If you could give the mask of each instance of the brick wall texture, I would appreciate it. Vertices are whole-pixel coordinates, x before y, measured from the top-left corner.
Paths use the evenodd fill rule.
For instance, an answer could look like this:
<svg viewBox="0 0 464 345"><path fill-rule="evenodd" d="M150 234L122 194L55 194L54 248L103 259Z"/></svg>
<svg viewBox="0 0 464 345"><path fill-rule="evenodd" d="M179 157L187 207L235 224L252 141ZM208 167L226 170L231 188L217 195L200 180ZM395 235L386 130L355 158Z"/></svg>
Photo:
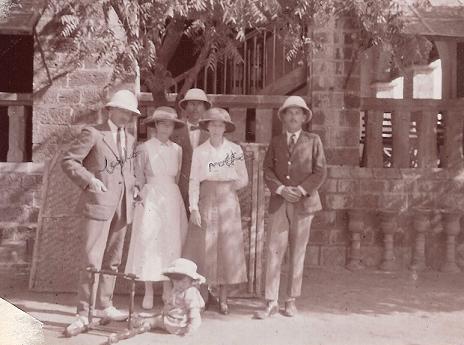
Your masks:
<svg viewBox="0 0 464 345"><path fill-rule="evenodd" d="M442 212L461 212L464 208L464 200L462 196L464 189L464 180L460 173L442 169L376 169L336 166L330 166L328 173L328 178L321 191L324 210L316 216L311 234L309 253L307 263L313 265L345 265L349 252L350 234L348 230L348 211L356 209L363 212L364 229L362 236L361 250L364 264L370 267L378 266L382 257L383 235L380 230L379 211L392 211L398 221L398 229L394 236L396 257L401 267L405 268L410 264L415 235L412 224L416 211L425 212L429 220L429 227L426 240L427 265L437 270L444 260L445 237L441 218ZM461 233L457 240L458 264L464 266L464 237Z"/></svg>

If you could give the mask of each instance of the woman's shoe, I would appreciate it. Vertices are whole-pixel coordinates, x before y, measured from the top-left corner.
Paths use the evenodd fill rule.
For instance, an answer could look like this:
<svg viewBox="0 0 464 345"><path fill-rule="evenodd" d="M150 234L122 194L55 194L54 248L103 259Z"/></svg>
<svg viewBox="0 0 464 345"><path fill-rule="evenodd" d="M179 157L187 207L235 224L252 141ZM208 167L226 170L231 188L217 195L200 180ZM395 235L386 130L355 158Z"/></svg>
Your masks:
<svg viewBox="0 0 464 345"><path fill-rule="evenodd" d="M228 315L229 313L229 308L227 303L225 302L220 302L219 307L219 312L223 315Z"/></svg>
<svg viewBox="0 0 464 345"><path fill-rule="evenodd" d="M145 294L142 303L142 308L145 309L152 309L153 307L153 294Z"/></svg>

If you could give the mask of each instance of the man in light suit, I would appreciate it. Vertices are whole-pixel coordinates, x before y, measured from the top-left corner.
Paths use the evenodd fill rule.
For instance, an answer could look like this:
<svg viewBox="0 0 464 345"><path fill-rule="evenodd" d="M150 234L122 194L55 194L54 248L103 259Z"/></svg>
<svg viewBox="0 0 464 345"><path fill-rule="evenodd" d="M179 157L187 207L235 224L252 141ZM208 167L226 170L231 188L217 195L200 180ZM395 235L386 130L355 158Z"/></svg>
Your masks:
<svg viewBox="0 0 464 345"><path fill-rule="evenodd" d="M117 271L121 262L124 240L127 226L132 220L135 176L134 176L135 138L124 129L133 119L134 115L140 115L136 96L128 90L117 91L106 105L109 116L108 121L102 124L84 128L63 157L62 168L69 178L83 190L77 208L83 215L82 230L84 234L84 242L78 288L77 318L65 328L65 335L73 335L85 331L89 322L88 317L90 290L90 275L85 269L89 267ZM95 302L98 316L111 320L122 321L128 316L112 306L112 298L115 282L115 276L100 276Z"/></svg>
<svg viewBox="0 0 464 345"><path fill-rule="evenodd" d="M284 126L286 132L273 138L267 150L264 161L264 180L271 193L269 208L270 218L266 254L265 298L267 302L266 309L255 313L255 318L262 319L269 317L279 311L278 298L282 263L287 247L289 252L289 265L285 307L283 314L290 317L297 313L295 302L296 298L300 296L302 283L305 253L309 239L311 223L315 213L322 208L318 191L326 176L326 161L321 141L318 135L301 130L303 123L311 121L312 113L302 98L298 96L289 96L279 110L278 115Z"/></svg>
<svg viewBox="0 0 464 345"><path fill-rule="evenodd" d="M209 134L200 128L198 122L206 111L211 107L211 103L202 89L194 88L187 91L184 98L179 102L179 106L183 111L183 115L186 119L186 126L174 131L171 140L182 147L182 159L181 172L179 180L179 188L187 211L189 214L189 206L188 189L193 151L196 147L203 143L209 138Z"/></svg>

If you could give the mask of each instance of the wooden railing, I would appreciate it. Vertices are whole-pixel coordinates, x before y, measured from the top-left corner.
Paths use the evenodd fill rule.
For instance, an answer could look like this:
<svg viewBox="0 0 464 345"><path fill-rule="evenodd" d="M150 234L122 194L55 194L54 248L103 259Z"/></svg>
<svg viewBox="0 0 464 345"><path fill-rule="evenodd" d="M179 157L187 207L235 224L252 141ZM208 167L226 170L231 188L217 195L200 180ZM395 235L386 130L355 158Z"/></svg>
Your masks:
<svg viewBox="0 0 464 345"><path fill-rule="evenodd" d="M461 166L463 159L464 100L395 99L361 98L360 115L361 120L360 137L361 154L360 161L360 166L367 167L428 168ZM209 95L210 99L214 105L228 109L232 119L237 127L236 131L230 135L231 139L241 142L247 142L268 143L272 136L282 132L282 126L277 117L277 111L287 96L241 95ZM155 109L151 94L142 92L140 99L140 105L142 112L147 115ZM171 93L168 97L170 105L174 105L176 95ZM141 125L138 129L143 141L146 129ZM306 98L306 102L310 105L310 99Z"/></svg>
<svg viewBox="0 0 464 345"><path fill-rule="evenodd" d="M279 29L274 25L259 30L255 30L246 35L244 41L238 48L241 59L232 59L221 55L216 66L203 66L200 72L194 82L194 87L198 87L212 94L226 94L245 95L258 94L270 87L273 83L295 69L301 67L296 60L289 62L286 58L286 49L282 42L278 37L278 33ZM187 75L191 70L187 70L174 78L172 86L169 88L169 92L177 93L181 88ZM293 84L295 84L295 78L293 78Z"/></svg>
<svg viewBox="0 0 464 345"><path fill-rule="evenodd" d="M8 129L8 151L6 155L3 151L1 155L1 161L14 162L21 162L30 161L32 157L32 95L30 94L6 93L0 92L0 115L3 119L0 125L5 126L7 123Z"/></svg>
<svg viewBox="0 0 464 345"><path fill-rule="evenodd" d="M392 99L362 98L361 103L361 110L364 115L364 130L361 136L361 143L363 150L361 165L368 167L390 167L404 168L415 167L426 168L445 167L449 168L462 165L463 159L463 146L464 100L457 99L449 100L419 99Z"/></svg>

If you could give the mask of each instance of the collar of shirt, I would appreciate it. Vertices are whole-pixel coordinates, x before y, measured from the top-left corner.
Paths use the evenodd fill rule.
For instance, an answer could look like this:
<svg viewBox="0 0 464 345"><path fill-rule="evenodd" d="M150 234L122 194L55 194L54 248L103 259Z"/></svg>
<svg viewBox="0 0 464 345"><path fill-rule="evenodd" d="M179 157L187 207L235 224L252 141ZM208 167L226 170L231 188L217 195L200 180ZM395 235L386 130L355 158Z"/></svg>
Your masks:
<svg viewBox="0 0 464 345"><path fill-rule="evenodd" d="M114 122L109 119L108 120L108 124L110 128L111 132L116 133L117 133L118 129L118 125L117 127L115 123L114 125Z"/></svg>
<svg viewBox="0 0 464 345"><path fill-rule="evenodd" d="M218 147L213 146L210 139L207 140L210 150L215 150L213 151L218 152L223 151L223 150L228 148L228 141L225 137L223 139L223 143Z"/></svg>
<svg viewBox="0 0 464 345"><path fill-rule="evenodd" d="M199 127L199 124L196 124L196 125L187 120L186 125L187 123L187 128L189 131L191 126L198 127Z"/></svg>
<svg viewBox="0 0 464 345"><path fill-rule="evenodd" d="M165 142L160 141L158 138L154 137L152 139L159 144L159 145L164 146L170 147L172 144L173 143L169 140Z"/></svg>
<svg viewBox="0 0 464 345"><path fill-rule="evenodd" d="M287 138L287 143L291 142L290 141L290 138L294 133L295 137L295 143L297 142L302 131L301 128L299 131L292 133L288 132L288 131L286 132Z"/></svg>

